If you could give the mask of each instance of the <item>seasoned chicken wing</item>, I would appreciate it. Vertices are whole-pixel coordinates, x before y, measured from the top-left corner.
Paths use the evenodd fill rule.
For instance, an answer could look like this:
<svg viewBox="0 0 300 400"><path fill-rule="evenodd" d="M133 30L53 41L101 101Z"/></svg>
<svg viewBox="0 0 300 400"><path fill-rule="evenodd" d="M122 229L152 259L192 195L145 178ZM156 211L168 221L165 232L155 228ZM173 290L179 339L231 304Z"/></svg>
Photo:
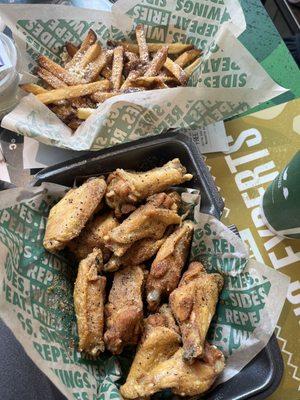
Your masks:
<svg viewBox="0 0 300 400"><path fill-rule="evenodd" d="M116 256L123 256L128 249L137 241L146 238L158 239L162 238L166 229L170 225L178 224L181 222L181 218L177 213L178 206L174 200L173 196L170 196L165 193L161 193L149 197L146 204L140 207L135 211L117 227L112 230L111 233L104 237L106 247L113 251Z"/></svg>
<svg viewBox="0 0 300 400"><path fill-rule="evenodd" d="M74 294L74 301L79 337L79 350L84 351L90 355L95 356L104 351L103 331L104 329L104 310L105 292L106 278L100 275L103 266L101 249L95 249L88 257L82 260L79 265L77 278L75 283Z"/></svg>
<svg viewBox="0 0 300 400"><path fill-rule="evenodd" d="M104 246L104 236L106 235L113 229L120 224L114 216L112 212L107 212L107 213L100 215L95 216L95 218L87 223L87 224L81 232L79 236L68 243L68 246L73 253L74 253L78 260L80 260L84 258L93 251L94 248L99 248L102 250L102 254L104 262L107 261L111 253L111 251Z"/></svg>
<svg viewBox="0 0 300 400"><path fill-rule="evenodd" d="M145 396L149 396L163 389L170 389L176 394L183 396L191 396L200 394L208 390L212 385L218 375L224 368L224 355L216 348L208 344L205 349L207 356L205 361L196 360L192 366L183 361L183 349L180 345L180 336L170 327L164 325L154 324L149 319L146 323L146 334L137 351L125 384L120 389L122 396L127 399L139 399Z"/></svg>
<svg viewBox="0 0 300 400"><path fill-rule="evenodd" d="M79 235L81 231L98 207L106 191L106 184L104 178L96 178L89 180L79 187L75 189L71 189L50 211L47 223L43 244L48 251L53 252L63 249L68 242Z"/></svg>
<svg viewBox="0 0 300 400"><path fill-rule="evenodd" d="M186 173L185 167L181 164L179 159L174 159L161 167L155 168L146 172L130 172L122 169L118 169L109 175L108 182L108 188L106 196L106 202L111 208L115 209L116 215L119 215L130 212L135 208L135 204L155 193L161 192L173 185L177 185L192 179L192 175Z"/></svg>
<svg viewBox="0 0 300 400"><path fill-rule="evenodd" d="M187 258L193 231L193 223L190 221L186 221L169 236L159 250L154 261L153 261L149 275L148 275L146 287L148 307L150 311L155 311L161 302L162 298L168 296L177 286L180 279L181 273Z"/></svg>
<svg viewBox="0 0 300 400"><path fill-rule="evenodd" d="M106 323L106 331L104 336L104 340L107 348L114 354L120 354L125 346L137 344L141 333L143 317L143 309L142 294L145 278L145 272L143 266L129 266L115 273L112 287L109 296L108 302L105 307Z"/></svg>
<svg viewBox="0 0 300 400"><path fill-rule="evenodd" d="M204 344L208 329L212 319L215 313L219 295L223 285L223 279L221 275L217 274L207 274L201 263L193 262L183 276L178 288L171 293L170 298L170 305L173 313L179 325L181 331L184 351L183 355L185 362L193 362L195 358L203 357L204 351Z"/></svg>
<svg viewBox="0 0 300 400"><path fill-rule="evenodd" d="M149 238L142 239L134 243L122 257L112 255L108 262L104 266L104 271L109 272L117 271L121 266L136 265L142 264L146 261L152 258L157 252L171 232L170 233L168 227L164 235L161 239Z"/></svg>
<svg viewBox="0 0 300 400"><path fill-rule="evenodd" d="M168 304L163 304L160 308L158 313L152 314L151 314L145 319L144 328L144 332L142 340L142 342L152 329L159 326L168 328L180 335L180 331L178 326L177 325L171 310Z"/></svg>

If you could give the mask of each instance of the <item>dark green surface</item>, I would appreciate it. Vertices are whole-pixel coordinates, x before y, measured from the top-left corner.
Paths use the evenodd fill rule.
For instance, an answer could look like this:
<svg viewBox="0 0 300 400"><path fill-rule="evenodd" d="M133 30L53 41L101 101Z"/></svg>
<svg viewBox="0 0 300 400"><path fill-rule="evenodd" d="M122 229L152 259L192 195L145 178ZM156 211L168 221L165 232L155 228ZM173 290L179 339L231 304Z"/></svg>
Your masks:
<svg viewBox="0 0 300 400"><path fill-rule="evenodd" d="M300 71L298 67L262 4L260 0L240 0L246 18L247 30L238 38L241 42L251 53L262 66L275 81L282 86L290 90L290 91L272 100L262 104L246 114L263 109L300 97Z"/></svg>

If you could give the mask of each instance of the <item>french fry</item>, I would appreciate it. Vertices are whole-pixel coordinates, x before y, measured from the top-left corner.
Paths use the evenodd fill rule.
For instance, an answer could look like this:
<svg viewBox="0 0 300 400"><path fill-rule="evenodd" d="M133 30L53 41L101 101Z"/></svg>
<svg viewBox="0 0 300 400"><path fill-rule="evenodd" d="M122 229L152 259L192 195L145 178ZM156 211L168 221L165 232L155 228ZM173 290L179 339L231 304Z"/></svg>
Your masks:
<svg viewBox="0 0 300 400"><path fill-rule="evenodd" d="M48 92L47 91L47 90L40 86L36 84L32 83L27 83L29 84L24 84L20 85L21 89L29 93L31 93L35 95Z"/></svg>
<svg viewBox="0 0 300 400"><path fill-rule="evenodd" d="M104 78L109 79L111 78L112 74L111 70L106 66L101 70L101 74Z"/></svg>
<svg viewBox="0 0 300 400"><path fill-rule="evenodd" d="M156 53L154 57L144 75L146 77L156 76L164 65L166 61L168 53L168 46L164 46Z"/></svg>
<svg viewBox="0 0 300 400"><path fill-rule="evenodd" d="M56 77L50 72L45 69L42 68L38 68L37 72L38 76L42 79L50 86L55 89L63 88L64 87L68 87L64 82ZM82 107L86 106L86 99L78 97L79 98L71 99L70 101L71 105L76 108L78 107Z"/></svg>
<svg viewBox="0 0 300 400"><path fill-rule="evenodd" d="M179 54L192 49L194 48L194 46L190 44L172 43L147 43L149 53L155 53L158 51L163 47L167 45L168 47L168 54L171 55ZM132 43L124 41L115 41L111 40L106 43L111 46L123 46L124 50L127 51L132 52L136 54L139 54L139 48L137 44Z"/></svg>
<svg viewBox="0 0 300 400"><path fill-rule="evenodd" d="M101 52L101 46L97 43L95 43L90 47L88 49L82 57L80 61L76 64L76 68L77 67L85 68L89 63L93 61L98 57Z"/></svg>
<svg viewBox="0 0 300 400"><path fill-rule="evenodd" d="M65 47L68 54L70 58L73 58L76 53L78 50L78 49L75 45L70 42L66 42Z"/></svg>
<svg viewBox="0 0 300 400"><path fill-rule="evenodd" d="M139 57L135 53L128 51L124 51L124 55L126 59L130 62L135 62L139 63L140 61Z"/></svg>
<svg viewBox="0 0 300 400"><path fill-rule="evenodd" d="M144 28L144 26L140 24L139 23L136 27L135 31L136 35L136 38L138 45L140 60L144 63L149 63L149 53L148 46L146 40Z"/></svg>
<svg viewBox="0 0 300 400"><path fill-rule="evenodd" d="M55 76L64 82L68 85L72 86L77 84L80 83L80 79L76 78L71 74L64 68L47 57L41 54L38 58L38 62L39 66L47 70L53 74Z"/></svg>
<svg viewBox="0 0 300 400"><path fill-rule="evenodd" d="M113 86L113 90L119 90L121 85L122 74L124 61L123 60L123 56L124 50L122 46L118 46L118 47L114 49L113 61L112 70L111 81Z"/></svg>
<svg viewBox="0 0 300 400"><path fill-rule="evenodd" d="M137 86L138 87L142 86L148 88L153 87L151 86L159 84L160 86L161 82L166 83L174 83L174 81L178 81L173 77L163 77L157 76L147 77L143 76L135 79L131 79L131 87Z"/></svg>
<svg viewBox="0 0 300 400"><path fill-rule="evenodd" d="M57 89L63 87L67 87L68 85L64 82L52 74L52 73L45 69L40 67L40 68L37 69L37 75L42 79L50 86L55 89Z"/></svg>
<svg viewBox="0 0 300 400"><path fill-rule="evenodd" d="M198 60L197 58L194 62L184 69L185 72L188 78L190 77L195 70L200 64L201 62L200 57Z"/></svg>
<svg viewBox="0 0 300 400"><path fill-rule="evenodd" d="M181 84L182 85L186 85L188 78L186 73L179 65L174 62L169 58L167 58L165 63L164 66L164 67L174 75Z"/></svg>
<svg viewBox="0 0 300 400"><path fill-rule="evenodd" d="M77 64L78 64L85 53L89 48L91 46L96 42L97 38L97 36L95 32L91 29L90 28L87 35L83 41L80 47L71 60L67 63L66 62L65 68L68 69L75 66Z"/></svg>
<svg viewBox="0 0 300 400"><path fill-rule="evenodd" d="M112 61L113 57L113 50L109 49L107 51L106 49L107 61L107 65L103 67L103 68L100 73L104 78L109 79L111 78L111 68L108 67L111 66Z"/></svg>
<svg viewBox="0 0 300 400"><path fill-rule="evenodd" d="M103 50L97 58L86 67L84 75L84 80L87 82L91 82L95 81L98 77L103 68L106 66L107 62L107 55L105 50Z"/></svg>
<svg viewBox="0 0 300 400"><path fill-rule="evenodd" d="M39 100L45 104L50 104L56 101L66 99L70 99L82 96L85 96L98 91L108 90L110 87L110 82L107 80L103 80L101 81L84 84L48 91L45 93L38 94L37 97Z"/></svg>
<svg viewBox="0 0 300 400"><path fill-rule="evenodd" d="M96 110L92 108L78 108L77 113L77 118L82 119L80 120L85 120Z"/></svg>
<svg viewBox="0 0 300 400"><path fill-rule="evenodd" d="M115 96L119 94L120 93L114 92L104 92L98 91L100 92L96 92L91 95L92 100L96 102L97 103L101 103L110 98Z"/></svg>
<svg viewBox="0 0 300 400"><path fill-rule="evenodd" d="M142 72L137 70L133 70L131 71L130 71L127 78L122 85L120 90L123 91L127 90L131 85L132 80L133 80L141 76Z"/></svg>
<svg viewBox="0 0 300 400"><path fill-rule="evenodd" d="M189 63L193 62L196 58L200 56L201 52L200 50L196 49L191 49L193 50L189 50L183 53L177 58L173 61L177 64L182 68L183 68L189 64Z"/></svg>

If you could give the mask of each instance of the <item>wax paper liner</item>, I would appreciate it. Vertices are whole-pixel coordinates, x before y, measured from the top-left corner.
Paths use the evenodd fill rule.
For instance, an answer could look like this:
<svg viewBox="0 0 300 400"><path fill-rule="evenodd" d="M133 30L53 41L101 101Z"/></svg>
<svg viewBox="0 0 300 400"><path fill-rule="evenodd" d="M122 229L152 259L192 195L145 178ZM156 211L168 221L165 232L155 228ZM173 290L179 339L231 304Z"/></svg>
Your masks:
<svg viewBox="0 0 300 400"><path fill-rule="evenodd" d="M97 111L82 124L73 135L68 127L62 123L54 113L32 96L26 96L16 108L2 120L2 126L13 131L35 138L45 143L75 150L96 150L143 137L158 134L170 128L197 128L244 112L257 105L280 95L287 90L275 83L260 65L239 41L238 37L246 28L245 18L238 0L217 1L211 0L190 1L186 0L165 0L155 1L119 0L113 7L111 12L78 9L66 6L30 5L20 5L0 6L1 17L11 30L22 55L24 71L27 75L35 70L37 54L43 53L59 63L61 52L66 41L80 42L91 27L96 31L102 44L106 43L107 39L131 39L134 26L138 23L145 24L148 40L152 42L173 42L192 43L203 50L202 63L189 80L189 87L158 90L116 96L99 105Z"/></svg>
<svg viewBox="0 0 300 400"><path fill-rule="evenodd" d="M49 209L66 191L65 187L44 182L40 187L11 189L0 193L0 278L1 286L0 303L1 317L23 346L26 352L36 364L62 392L69 399L99 400L106 399L121 399L118 390L119 381L124 379L131 362L133 353L130 349L118 357L113 357L108 353L103 354L98 360L87 359L76 350L78 341L72 296L74 279L76 275L76 266L70 265L62 255L53 255L46 252L42 245L45 225ZM253 260L248 261L249 254L240 239L212 216L199 213L199 197L194 190L187 190L182 195L184 202L189 205L190 215L194 217L196 228L192 244L191 259L201 259L209 271L218 271L225 277L225 284L218 307L216 316L210 331L210 340L224 351L227 358L227 367L218 382L225 381L240 371L267 343L274 329L285 299L289 279L284 275ZM166 393L163 398L169 398Z"/></svg>

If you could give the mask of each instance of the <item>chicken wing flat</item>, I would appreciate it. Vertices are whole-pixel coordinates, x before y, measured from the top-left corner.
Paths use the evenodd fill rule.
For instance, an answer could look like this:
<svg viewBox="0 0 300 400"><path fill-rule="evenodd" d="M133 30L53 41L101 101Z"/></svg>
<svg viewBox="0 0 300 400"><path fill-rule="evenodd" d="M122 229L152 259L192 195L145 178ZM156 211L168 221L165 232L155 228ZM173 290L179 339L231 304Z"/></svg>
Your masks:
<svg viewBox="0 0 300 400"><path fill-rule="evenodd" d="M222 353L214 347L207 344L206 348L207 356L205 361L196 360L192 366L183 361L183 349L180 345L180 336L171 328L164 326L154 325L150 320L146 329L146 334L137 351L125 384L120 389L122 396L127 399L139 399L145 396L149 396L163 389L170 389L176 394L183 396L191 396L200 394L208 390L212 385L218 375L224 368L224 357Z"/></svg>
<svg viewBox="0 0 300 400"><path fill-rule="evenodd" d="M125 346L137 344L141 333L143 317L143 309L142 294L145 278L145 269L141 266L129 266L115 273L112 287L109 296L108 302L105 307L106 323L106 331L104 337L106 348L114 354L120 354Z"/></svg>
<svg viewBox="0 0 300 400"><path fill-rule="evenodd" d="M186 173L186 168L181 164L179 159L174 159L161 167L155 168L146 172L131 172L120 169L118 169L108 176L108 188L106 196L106 202L111 208L115 209L116 215L118 215L132 211L135 207L134 205L144 199L148 198L150 195L161 192L173 185L177 185L183 183L192 179L192 175Z"/></svg>
<svg viewBox="0 0 300 400"><path fill-rule="evenodd" d="M179 325L181 331L184 351L183 353L184 361L192 363L197 358L203 357L204 349L204 344L208 329L215 313L219 295L223 285L223 279L221 275L217 274L207 274L201 263L193 262L183 276L178 288L171 293L170 298L170 305L173 313Z"/></svg>
<svg viewBox="0 0 300 400"><path fill-rule="evenodd" d="M149 315L145 321L144 328L144 332L142 340L142 342L145 338L153 328L158 327L164 327L168 328L172 330L179 335L180 335L180 331L178 326L177 325L171 310L168 304L163 304L160 308L158 313L152 314Z"/></svg>
<svg viewBox="0 0 300 400"><path fill-rule="evenodd" d="M95 178L90 180L89 180L79 187L75 189L71 189L50 211L47 223L43 244L47 251L54 252L63 249L68 242L79 235L81 231L97 209L98 208L106 190L106 184L104 178Z"/></svg>
<svg viewBox="0 0 300 400"><path fill-rule="evenodd" d="M164 193L159 193L148 198L147 203L136 210L117 227L112 230L111 233L104 237L105 244L116 256L121 257L136 241L147 238L159 239L163 237L167 226L181 223L181 218L177 213L178 206L172 197Z"/></svg>
<svg viewBox="0 0 300 400"><path fill-rule="evenodd" d="M99 248L102 250L102 254L104 262L108 260L111 253L109 249L104 246L104 236L106 235L113 229L120 224L114 216L112 212L107 212L107 213L100 215L95 216L95 218L87 223L87 224L81 232L80 235L67 244L68 246L75 255L78 260L85 258L92 252L94 248Z"/></svg>
<svg viewBox="0 0 300 400"><path fill-rule="evenodd" d="M149 275L148 275L146 287L148 308L152 311L155 311L161 302L162 298L168 296L177 286L179 282L182 270L186 261L188 254L193 231L193 223L190 221L186 221L169 236L159 250L154 261L153 261Z"/></svg>
<svg viewBox="0 0 300 400"><path fill-rule="evenodd" d="M101 249L95 249L87 258L82 260L79 265L77 278L75 283L74 294L74 301L79 337L79 350L84 351L90 355L95 356L104 351L103 331L104 329L104 312L105 292L106 278L100 275L103 266Z"/></svg>
<svg viewBox="0 0 300 400"><path fill-rule="evenodd" d="M167 229L164 235L161 239L156 239L150 238L142 239L134 243L122 257L112 255L108 262L104 266L104 271L109 272L117 271L121 266L136 265L142 264L146 261L152 258L157 253L159 249L165 241L169 234L169 230Z"/></svg>

